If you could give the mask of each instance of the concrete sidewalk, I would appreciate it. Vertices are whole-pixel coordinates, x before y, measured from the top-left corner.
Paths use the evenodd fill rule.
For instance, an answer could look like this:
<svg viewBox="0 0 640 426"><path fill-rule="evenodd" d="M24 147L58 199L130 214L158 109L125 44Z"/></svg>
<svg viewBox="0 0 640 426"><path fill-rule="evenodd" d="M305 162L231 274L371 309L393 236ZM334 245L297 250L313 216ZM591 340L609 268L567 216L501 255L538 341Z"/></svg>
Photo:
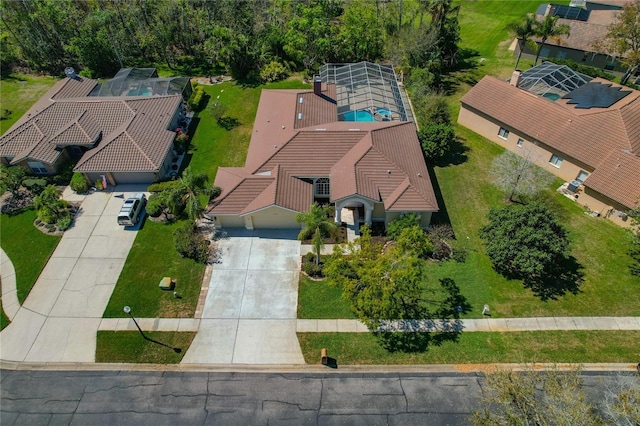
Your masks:
<svg viewBox="0 0 640 426"><path fill-rule="evenodd" d="M447 320L418 320L390 321L384 322L382 326L385 331L433 332L507 332L530 331L567 331L590 330L629 331L640 331L640 317L533 317L531 318L494 318ZM369 332L368 328L358 320L348 319L326 319L322 320L310 319L298 319L297 324L297 332Z"/></svg>

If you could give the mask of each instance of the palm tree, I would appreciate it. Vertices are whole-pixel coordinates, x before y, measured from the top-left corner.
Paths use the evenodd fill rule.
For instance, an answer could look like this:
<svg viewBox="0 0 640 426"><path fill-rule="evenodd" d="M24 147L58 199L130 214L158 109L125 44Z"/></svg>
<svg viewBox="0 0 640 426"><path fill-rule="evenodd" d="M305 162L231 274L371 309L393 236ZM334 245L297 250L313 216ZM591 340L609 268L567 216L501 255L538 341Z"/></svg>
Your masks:
<svg viewBox="0 0 640 426"><path fill-rule="evenodd" d="M323 246L323 238L331 235L331 233L337 226L328 216L329 207L322 207L315 203L314 203L308 212L304 212L296 214L296 221L299 223L304 224L304 228L300 232L298 236L298 240L305 240L312 236L312 241L314 250L316 257L316 265L318 265L321 250Z"/></svg>
<svg viewBox="0 0 640 426"><path fill-rule="evenodd" d="M529 40L535 33L535 27L536 21L531 14L527 14L522 21L512 22L507 25L507 31L518 39L519 51L517 59L515 64L514 69L517 69L523 51Z"/></svg>
<svg viewBox="0 0 640 426"><path fill-rule="evenodd" d="M546 42L549 38L555 39L559 39L559 36L564 35L570 35L570 27L565 24L557 24L559 17L557 16L546 15L542 21L537 21L535 28L535 35L541 37L541 43L537 52L534 65L537 65L540 53Z"/></svg>
<svg viewBox="0 0 640 426"><path fill-rule="evenodd" d="M205 195L210 197L219 193L219 189L215 187L207 187L208 176L205 174L195 174L189 166L184 170L177 187L168 191L166 200L167 206L173 214L178 214L185 211L190 219L195 220L199 218L204 209L198 196Z"/></svg>

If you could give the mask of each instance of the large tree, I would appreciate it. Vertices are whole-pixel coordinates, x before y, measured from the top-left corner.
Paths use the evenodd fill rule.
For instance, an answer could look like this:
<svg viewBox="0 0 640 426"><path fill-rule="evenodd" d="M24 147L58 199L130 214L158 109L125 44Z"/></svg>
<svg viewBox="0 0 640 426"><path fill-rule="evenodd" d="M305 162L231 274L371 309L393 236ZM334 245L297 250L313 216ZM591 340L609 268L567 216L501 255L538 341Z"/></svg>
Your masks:
<svg viewBox="0 0 640 426"><path fill-rule="evenodd" d="M554 214L541 204L532 203L524 206L511 205L500 209L492 209L488 215L489 223L480 229L480 236L484 239L487 253L491 260L496 271L510 277L536 281L548 275L564 260L569 248L569 241L566 229L557 220Z"/></svg>
<svg viewBox="0 0 640 426"><path fill-rule="evenodd" d="M553 181L554 177L549 173L536 165L531 161L533 153L523 148L522 156L508 150L494 159L490 172L494 181L500 189L509 194L508 200L514 202L514 196L530 196L534 195L547 186Z"/></svg>
<svg viewBox="0 0 640 426"><path fill-rule="evenodd" d="M316 258L316 265L319 264L320 253L324 244L323 239L329 236L337 226L334 221L328 217L329 207L323 207L314 202L308 212L301 212L296 215L296 221L305 226L298 235L298 239L305 240L312 236L312 243Z"/></svg>
<svg viewBox="0 0 640 426"><path fill-rule="evenodd" d="M542 20L536 21L535 28L535 35L540 37L541 41L539 48L537 52L534 64L537 65L540 54L548 39L552 39L559 40L561 35L570 35L570 27L565 24L559 24L558 21L559 17L557 16L546 15Z"/></svg>
<svg viewBox="0 0 640 426"><path fill-rule="evenodd" d="M587 401L583 391L579 370L561 371L554 369L542 373L530 367L521 372L509 370L499 371L488 374L483 381L481 403L481 407L472 420L474 424L481 426L497 425L516 426L533 425L540 426L563 425L582 425L587 426L600 424L593 412L593 407Z"/></svg>
<svg viewBox="0 0 640 426"><path fill-rule="evenodd" d="M521 20L509 23L507 29L511 35L515 36L518 40L519 49L517 58L515 64L514 69L517 69L523 51L527 45L531 37L535 35L535 27L536 21L531 14L526 14Z"/></svg>
<svg viewBox="0 0 640 426"><path fill-rule="evenodd" d="M626 5L609 26L608 31L603 40L596 42L596 48L600 51L608 53L621 59L621 63L628 69L620 82L625 85L630 77L637 71L640 66L640 0L637 0Z"/></svg>
<svg viewBox="0 0 640 426"><path fill-rule="evenodd" d="M440 124L434 123L429 123L418 132L418 138L421 144L424 153L427 160L435 161L440 159L448 152L451 145L455 140L455 131L451 125L447 123Z"/></svg>

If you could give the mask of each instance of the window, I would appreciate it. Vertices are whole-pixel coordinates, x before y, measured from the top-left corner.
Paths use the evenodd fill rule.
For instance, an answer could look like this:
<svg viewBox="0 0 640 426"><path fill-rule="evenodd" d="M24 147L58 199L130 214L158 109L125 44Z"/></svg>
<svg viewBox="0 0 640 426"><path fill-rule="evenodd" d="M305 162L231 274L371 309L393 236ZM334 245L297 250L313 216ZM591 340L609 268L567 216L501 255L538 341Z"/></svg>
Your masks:
<svg viewBox="0 0 640 426"><path fill-rule="evenodd" d="M507 139L509 135L509 131L501 127L500 128L498 134L499 137L503 139Z"/></svg>
<svg viewBox="0 0 640 426"><path fill-rule="evenodd" d="M44 166L42 162L27 162L28 166L34 174L46 174L47 170Z"/></svg>
<svg viewBox="0 0 640 426"><path fill-rule="evenodd" d="M589 175L589 173L583 170L581 170L575 180L580 181L581 183L585 183L584 182Z"/></svg>
<svg viewBox="0 0 640 426"><path fill-rule="evenodd" d="M330 194L330 182L328 178L318 178L315 183L316 191L316 195L319 196L329 196Z"/></svg>
<svg viewBox="0 0 640 426"><path fill-rule="evenodd" d="M520 147L522 147L524 142L525 141L521 138L519 138L517 142L517 146Z"/></svg>
<svg viewBox="0 0 640 426"><path fill-rule="evenodd" d="M550 160L550 163L554 166L559 168L561 165L563 161L563 158L560 157L554 154L553 154Z"/></svg>

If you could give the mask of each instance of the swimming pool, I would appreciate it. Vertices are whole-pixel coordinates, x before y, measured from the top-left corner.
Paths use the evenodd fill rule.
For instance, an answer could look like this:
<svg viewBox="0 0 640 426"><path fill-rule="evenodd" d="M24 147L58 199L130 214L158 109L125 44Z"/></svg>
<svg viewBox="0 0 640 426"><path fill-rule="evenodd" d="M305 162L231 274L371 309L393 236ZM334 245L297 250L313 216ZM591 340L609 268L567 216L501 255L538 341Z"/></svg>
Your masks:
<svg viewBox="0 0 640 426"><path fill-rule="evenodd" d="M382 108L378 108L377 111L380 115L389 116L391 115L391 111L387 109Z"/></svg>
<svg viewBox="0 0 640 426"><path fill-rule="evenodd" d="M373 116L370 111L364 110L360 110L356 111L349 111L344 114L344 121L367 122L374 122L375 120Z"/></svg>

